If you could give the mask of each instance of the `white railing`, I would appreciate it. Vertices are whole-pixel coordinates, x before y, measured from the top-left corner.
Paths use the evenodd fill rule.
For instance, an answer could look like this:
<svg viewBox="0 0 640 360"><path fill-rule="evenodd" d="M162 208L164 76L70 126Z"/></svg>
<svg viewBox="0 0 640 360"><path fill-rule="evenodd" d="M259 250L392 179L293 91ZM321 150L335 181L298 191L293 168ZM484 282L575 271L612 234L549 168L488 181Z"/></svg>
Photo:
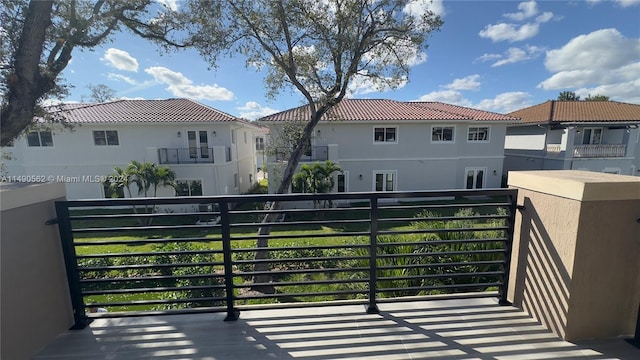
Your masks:
<svg viewBox="0 0 640 360"><path fill-rule="evenodd" d="M619 157L624 157L626 152L626 145L622 144L610 145L599 144L597 145L574 145L573 156L577 158L596 158Z"/></svg>
<svg viewBox="0 0 640 360"><path fill-rule="evenodd" d="M561 146L561 144L547 144L546 147L546 152L549 153L559 153L562 151Z"/></svg>

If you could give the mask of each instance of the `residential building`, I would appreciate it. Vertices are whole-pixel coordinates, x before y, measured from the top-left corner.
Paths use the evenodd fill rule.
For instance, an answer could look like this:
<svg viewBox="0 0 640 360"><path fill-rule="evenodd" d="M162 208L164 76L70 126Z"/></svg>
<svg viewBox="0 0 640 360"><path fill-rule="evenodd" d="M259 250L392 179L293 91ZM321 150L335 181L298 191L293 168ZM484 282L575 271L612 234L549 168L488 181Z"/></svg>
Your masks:
<svg viewBox="0 0 640 360"><path fill-rule="evenodd" d="M520 170L540 170L571 169L640 176L640 147L639 143L640 131L640 105L610 101L559 101L551 100L546 102L510 113L509 115L523 119L520 123L508 125L505 143L505 171Z"/></svg>
<svg viewBox="0 0 640 360"><path fill-rule="evenodd" d="M336 176L336 192L429 190L500 187L501 183L506 125L518 121L514 117L438 102L405 102L381 99L344 99L321 119L314 130L312 139L300 162L308 162L330 160L338 164L344 172ZM269 128L275 155L269 158L270 191L274 191L278 181L278 174L291 149L282 140L296 123L302 124L311 116L307 105L261 118L260 122Z"/></svg>
<svg viewBox="0 0 640 360"><path fill-rule="evenodd" d="M70 130L55 125L45 126L37 131L32 131L16 139L10 147L3 148L3 152L10 152L11 160L5 162L5 182L39 182L50 181L66 183L68 199L111 197L112 193L103 183L105 176L114 174L114 167L126 167L130 161L149 162L169 167L175 171L178 185L175 191L169 188L161 189L159 196L181 195L185 196L237 194L247 191L256 178L255 137L264 131L257 125L196 102L185 99L169 99L165 100L121 100L96 104L66 104L56 111L56 115L62 116L74 128Z"/></svg>

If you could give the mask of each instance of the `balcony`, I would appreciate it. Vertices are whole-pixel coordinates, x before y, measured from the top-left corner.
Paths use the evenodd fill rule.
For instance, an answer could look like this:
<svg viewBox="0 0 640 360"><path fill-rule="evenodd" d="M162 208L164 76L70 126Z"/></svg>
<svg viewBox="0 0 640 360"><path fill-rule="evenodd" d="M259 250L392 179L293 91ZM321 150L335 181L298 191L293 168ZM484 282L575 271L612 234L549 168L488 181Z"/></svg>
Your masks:
<svg viewBox="0 0 640 360"><path fill-rule="evenodd" d="M596 145L574 145L573 156L576 158L609 158L624 157L626 152L626 145L622 144L609 145L601 144Z"/></svg>
<svg viewBox="0 0 640 360"><path fill-rule="evenodd" d="M307 162L324 161L329 160L329 146L312 146L307 148L303 154L300 161L303 162ZM276 161L280 162L283 161L287 161L290 155L290 150L286 148L276 148Z"/></svg>
<svg viewBox="0 0 640 360"><path fill-rule="evenodd" d="M160 148L158 151L159 164L185 164L214 163L214 153L213 148Z"/></svg>
<svg viewBox="0 0 640 360"><path fill-rule="evenodd" d="M276 195L57 201L57 214L49 214L52 202L44 203L36 211L16 205L9 209L5 205L27 197L2 195L3 284L2 303L14 310L3 314L3 325L13 319L11 332L3 332L3 358L226 358L230 359L291 358L322 359L347 358L584 358L588 359L639 358L640 351L621 339L574 343L569 341L633 335L640 305L640 275L635 206L640 200L640 178L583 172L563 171L510 173L511 190ZM34 218L41 213L47 221L56 216L68 278L63 285L53 275L60 274L55 239L44 240L37 232L50 233L56 228ZM218 204L200 212L143 212L147 208L205 203ZM54 340L39 333L56 318L58 329L74 325L75 329ZM19 270L34 253L42 273ZM26 357L5 356L6 343L28 352ZM21 217L28 218L32 227L9 227ZM275 202L284 206L264 210ZM16 251L15 246L39 251ZM268 225L270 233L257 231ZM109 312L92 312L103 307ZM58 192L48 198L60 199ZM296 208L284 205L295 201Z"/></svg>
<svg viewBox="0 0 640 360"><path fill-rule="evenodd" d="M611 158L624 157L626 153L626 145L622 144L615 144L611 145L607 144L599 144L595 145L573 145L573 158ZM547 154L554 155L558 155L562 153L562 144L546 144L546 150Z"/></svg>

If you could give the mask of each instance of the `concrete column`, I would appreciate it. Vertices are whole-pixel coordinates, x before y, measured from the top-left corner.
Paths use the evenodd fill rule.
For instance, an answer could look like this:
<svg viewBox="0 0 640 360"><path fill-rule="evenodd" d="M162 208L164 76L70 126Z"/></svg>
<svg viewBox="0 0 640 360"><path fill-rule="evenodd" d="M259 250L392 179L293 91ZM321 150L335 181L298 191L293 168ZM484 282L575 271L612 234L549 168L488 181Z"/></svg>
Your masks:
<svg viewBox="0 0 640 360"><path fill-rule="evenodd" d="M518 189L518 204L525 207L517 216L508 298L517 306L523 309L564 339L572 341L577 340L630 336L634 335L640 299L640 178L583 171L562 170L558 171L509 172L509 186Z"/></svg>
<svg viewBox="0 0 640 360"><path fill-rule="evenodd" d="M55 218L54 200L65 200L65 187L63 183L49 183L47 184L19 184L1 185L0 190L0 234L1 252L0 267L1 281L0 302L2 309L0 359L30 359L59 334L64 332L74 323L73 314L61 245L57 225L45 225L46 221Z"/></svg>

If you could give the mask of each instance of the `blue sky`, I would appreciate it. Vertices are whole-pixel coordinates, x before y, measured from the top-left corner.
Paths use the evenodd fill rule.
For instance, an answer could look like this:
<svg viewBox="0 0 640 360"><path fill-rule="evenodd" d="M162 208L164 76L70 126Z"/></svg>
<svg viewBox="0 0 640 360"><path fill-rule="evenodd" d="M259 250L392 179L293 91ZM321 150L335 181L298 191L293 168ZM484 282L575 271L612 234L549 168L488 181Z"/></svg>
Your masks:
<svg viewBox="0 0 640 360"><path fill-rule="evenodd" d="M440 31L432 34L424 61L412 67L407 85L396 90L377 92L365 86L354 89L353 98L385 98L404 101L438 101L504 113L553 99L562 91L573 91L582 96L601 94L609 96L613 100L640 104L640 0L532 1L434 1L431 8L443 16L444 24ZM275 99L267 99L262 73L246 66L243 58L223 58L213 70L194 50L163 54L153 45L128 34L119 34L112 41L90 51L77 51L62 76L74 87L67 101L88 100L88 84L103 84L115 89L117 98L134 99L161 99L181 97L189 98L233 115L252 119L303 104L303 99L294 91L284 91ZM175 6L181 4L173 0L162 0Z"/></svg>

